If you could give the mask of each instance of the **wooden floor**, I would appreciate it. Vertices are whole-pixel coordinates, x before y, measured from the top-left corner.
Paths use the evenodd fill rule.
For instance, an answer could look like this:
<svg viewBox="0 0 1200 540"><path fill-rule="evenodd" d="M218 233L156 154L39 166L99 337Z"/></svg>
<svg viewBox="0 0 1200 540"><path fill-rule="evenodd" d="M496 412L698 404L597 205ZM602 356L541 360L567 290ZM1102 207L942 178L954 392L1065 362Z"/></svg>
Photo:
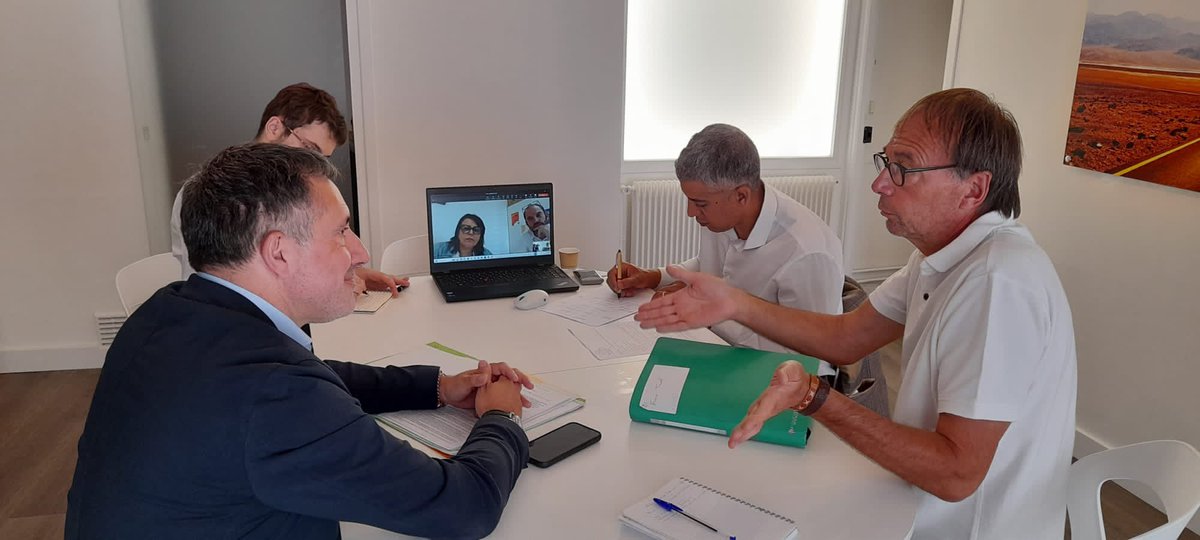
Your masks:
<svg viewBox="0 0 1200 540"><path fill-rule="evenodd" d="M62 539L66 505L66 495L70 485L76 460L76 449L100 370L82 370L15 374L0 374L0 461L0 539Z"/></svg>
<svg viewBox="0 0 1200 540"><path fill-rule="evenodd" d="M0 431L4 436L0 441L0 539L62 539L67 496L76 460L76 447L99 374L98 369L36 373L0 374ZM1111 482L1101 491L1108 538L1112 540L1127 539L1165 522L1164 515ZM1196 534L1186 531L1181 539L1200 540ZM889 385L900 378L892 379L893 371L888 371ZM898 357L898 348L892 346L891 353Z"/></svg>

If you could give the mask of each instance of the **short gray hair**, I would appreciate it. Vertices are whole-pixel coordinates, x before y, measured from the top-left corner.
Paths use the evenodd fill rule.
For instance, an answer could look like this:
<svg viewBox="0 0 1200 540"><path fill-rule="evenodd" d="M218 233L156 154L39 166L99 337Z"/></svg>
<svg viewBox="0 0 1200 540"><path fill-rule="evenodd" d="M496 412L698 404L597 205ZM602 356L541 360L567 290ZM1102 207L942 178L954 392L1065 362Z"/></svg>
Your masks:
<svg viewBox="0 0 1200 540"><path fill-rule="evenodd" d="M309 241L314 217L310 210L311 202L309 177L323 177L332 180L338 178L338 171L325 157L311 151L274 144L253 143L231 147L220 152L204 165L184 186L181 211L181 232L188 251L189 263L198 271L207 271L214 268L235 268L252 259L264 237L272 231L281 231L303 243Z"/></svg>
<svg viewBox="0 0 1200 540"><path fill-rule="evenodd" d="M757 191L763 188L760 173L760 158L755 144L745 133L736 127L726 124L712 124L694 134L675 162L676 177L681 181L689 181L698 180L711 187L727 189L746 184Z"/></svg>

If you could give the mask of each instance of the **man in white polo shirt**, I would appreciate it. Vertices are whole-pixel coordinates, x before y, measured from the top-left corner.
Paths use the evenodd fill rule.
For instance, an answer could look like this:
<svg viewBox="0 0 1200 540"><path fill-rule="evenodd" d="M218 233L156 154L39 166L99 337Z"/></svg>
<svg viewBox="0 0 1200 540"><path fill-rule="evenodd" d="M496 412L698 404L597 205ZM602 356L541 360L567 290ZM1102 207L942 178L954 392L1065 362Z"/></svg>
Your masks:
<svg viewBox="0 0 1200 540"><path fill-rule="evenodd" d="M841 293L844 280L841 241L822 219L806 207L764 183L760 176L760 159L753 141L737 127L714 123L694 135L675 161L676 174L688 202L688 214L703 227L698 255L682 264L685 268L725 278L729 283L767 301L794 308L830 314L841 313ZM681 286L661 269L642 269L627 263L622 268L624 279L616 280L615 266L608 274L608 286L622 295L631 295L645 289L672 290ZM711 327L713 331L732 345L781 352L791 352L787 348L734 321L725 321ZM821 375L831 375L836 372L824 363Z"/></svg>
<svg viewBox="0 0 1200 540"><path fill-rule="evenodd" d="M733 319L780 343L839 365L849 363L903 335L902 380L892 421L884 418L833 391L795 362L785 362L730 438L731 448L753 437L765 420L789 408L810 415L863 454L924 491L913 529L913 538L1002 539L1062 538L1067 479L1073 445L1076 390L1076 361L1072 319L1067 299L1052 263L1025 227L1014 221L1020 211L1017 183L1021 161L1020 135L1013 116L980 91L953 88L925 97L902 117L890 142L875 158L879 173L872 184L889 231L907 239L917 248L905 267L882 284L857 310L839 317L792 310L765 302L708 275L669 269L690 287L644 305L637 316L644 326L669 331Z"/></svg>

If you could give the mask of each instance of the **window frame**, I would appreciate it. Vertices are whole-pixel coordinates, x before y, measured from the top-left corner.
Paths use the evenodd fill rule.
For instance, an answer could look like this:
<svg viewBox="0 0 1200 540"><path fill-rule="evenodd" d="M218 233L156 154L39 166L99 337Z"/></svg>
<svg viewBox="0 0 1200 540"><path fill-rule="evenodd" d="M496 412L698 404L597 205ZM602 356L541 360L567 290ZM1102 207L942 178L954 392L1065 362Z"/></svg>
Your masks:
<svg viewBox="0 0 1200 540"><path fill-rule="evenodd" d="M850 146L853 138L851 130L861 123L851 118L855 96L857 63L862 19L864 15L863 0L846 0L840 54L840 63L835 104L836 110L831 155L818 157L783 157L761 158L761 169L763 177L778 176L830 174L841 181L845 176ZM623 184L636 180L667 177L674 178L674 158L659 160L622 160L621 179ZM622 124L622 149L625 135L623 119ZM626 62L629 53L626 49Z"/></svg>

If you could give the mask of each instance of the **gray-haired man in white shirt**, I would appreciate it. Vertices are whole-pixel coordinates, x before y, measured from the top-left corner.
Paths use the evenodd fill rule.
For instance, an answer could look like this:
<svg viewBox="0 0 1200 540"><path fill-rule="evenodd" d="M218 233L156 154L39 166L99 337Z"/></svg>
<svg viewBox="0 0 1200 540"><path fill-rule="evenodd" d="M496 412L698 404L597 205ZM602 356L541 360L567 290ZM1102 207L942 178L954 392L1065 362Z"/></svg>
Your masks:
<svg viewBox="0 0 1200 540"><path fill-rule="evenodd" d="M1014 117L980 91L958 88L930 94L904 113L885 149L873 157L880 172L871 184L888 231L909 240L916 248L907 265L878 287L862 305L846 315L834 316L784 308L763 302L705 274L670 269L688 288L642 306L637 317L643 326L672 331L733 319L800 351L844 365L902 336L902 379L892 419L885 418L840 395L791 360L780 365L770 383L730 437L731 448L755 435L764 421L789 408L812 417L864 455L922 490L911 537L983 540L1062 538L1070 460L1074 441L1077 374L1072 316L1066 295L1050 259L1017 218L1021 210L1017 182L1021 166L1021 137Z"/></svg>
<svg viewBox="0 0 1200 540"><path fill-rule="evenodd" d="M842 312L841 292L844 280L841 242L824 221L808 208L764 183L760 176L760 159L753 141L737 127L714 123L694 135L675 161L676 174L688 202L688 215L703 227L699 255L680 264L685 268L724 278L728 283L766 301L788 307L821 313L838 314ZM609 271L608 285L621 295L631 295L642 289L659 289L664 295L682 286L661 269L644 269L625 263L622 269L624 279L616 280L616 272ZM781 352L791 352L787 348L734 321L725 321L713 326L712 330L732 345ZM823 362L821 375L833 375L835 371Z"/></svg>

